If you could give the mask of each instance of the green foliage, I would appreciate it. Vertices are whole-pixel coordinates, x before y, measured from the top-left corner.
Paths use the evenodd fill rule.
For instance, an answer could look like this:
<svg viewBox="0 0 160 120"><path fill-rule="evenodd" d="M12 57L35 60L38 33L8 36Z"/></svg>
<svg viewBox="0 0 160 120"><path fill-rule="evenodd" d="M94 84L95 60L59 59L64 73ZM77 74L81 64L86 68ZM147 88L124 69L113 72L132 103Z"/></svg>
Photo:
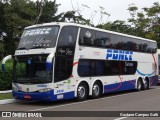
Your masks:
<svg viewBox="0 0 160 120"><path fill-rule="evenodd" d="M142 12L138 12L138 8L133 4L130 6L129 6L128 10L130 14L131 18L129 18L127 22L125 21L115 20L117 21L110 22L96 26L103 29L110 30L123 33L132 35L146 38L154 40L156 40L158 44L158 47L160 47L160 4L157 2L150 7L148 8L144 8L143 7Z"/></svg>
<svg viewBox="0 0 160 120"><path fill-rule="evenodd" d="M5 55L12 54L14 54L14 52L18 45L20 37L23 31L26 26L32 25L35 23L41 23L58 21L62 15L62 14L55 16L57 15L55 15L58 9L59 4L56 4L56 1L51 1L45 0L44 3L42 3L38 1L34 2L30 0L6 0L4 1L0 1L0 44L0 53L2 53ZM42 8L42 14L39 16L41 8ZM1 58L3 56L0 54Z"/></svg>
<svg viewBox="0 0 160 120"><path fill-rule="evenodd" d="M105 24L101 25L97 25L96 27L104 29L113 31L123 33L129 34L133 34L133 30L130 25L127 25L125 21L123 21L117 20L113 22L109 22Z"/></svg>
<svg viewBox="0 0 160 120"><path fill-rule="evenodd" d="M5 94L0 94L0 100L8 99L12 99L13 98L12 93L7 93Z"/></svg>
<svg viewBox="0 0 160 120"><path fill-rule="evenodd" d="M0 90L6 90L11 89L12 81L12 71L8 71L8 70L4 72L3 73L0 69Z"/></svg>
<svg viewBox="0 0 160 120"><path fill-rule="evenodd" d="M6 90L11 89L12 81L12 74L13 62L12 61L8 61L6 64L5 68L7 69L4 71L3 72L0 68L0 92L2 90ZM0 66L1 68L1 64L0 62Z"/></svg>

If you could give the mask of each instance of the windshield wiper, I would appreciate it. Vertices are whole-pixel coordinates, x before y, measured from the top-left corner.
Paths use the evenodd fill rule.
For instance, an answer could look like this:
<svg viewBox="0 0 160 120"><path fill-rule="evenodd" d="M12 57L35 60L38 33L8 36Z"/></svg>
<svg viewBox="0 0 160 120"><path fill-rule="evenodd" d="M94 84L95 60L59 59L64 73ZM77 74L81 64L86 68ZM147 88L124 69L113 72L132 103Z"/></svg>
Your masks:
<svg viewBox="0 0 160 120"><path fill-rule="evenodd" d="M27 49L28 51L28 48L24 47L19 47L21 48L17 48L17 50L22 50Z"/></svg>

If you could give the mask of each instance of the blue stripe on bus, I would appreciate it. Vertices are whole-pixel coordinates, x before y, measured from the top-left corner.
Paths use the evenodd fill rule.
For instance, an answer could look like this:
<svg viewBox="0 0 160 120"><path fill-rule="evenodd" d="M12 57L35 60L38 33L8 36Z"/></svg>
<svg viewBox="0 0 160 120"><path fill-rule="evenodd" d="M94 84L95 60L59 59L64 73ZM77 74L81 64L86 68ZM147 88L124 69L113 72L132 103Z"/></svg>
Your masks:
<svg viewBox="0 0 160 120"><path fill-rule="evenodd" d="M131 81L127 81L120 83L118 83L107 85L104 86L104 93L118 92L119 91L130 90L135 89L135 84L136 80L129 80ZM151 76L153 77L149 77L150 81L150 85L153 86L157 85L158 83L158 76ZM121 84L122 84L119 88L117 87ZM117 88L119 89L114 89Z"/></svg>
<svg viewBox="0 0 160 120"><path fill-rule="evenodd" d="M118 83L107 85L104 86L104 93L107 93L121 91L135 89L135 80L130 80L132 81L127 81L120 83ZM121 84L122 84L117 90L116 88ZM133 85L133 83L134 83L134 84Z"/></svg>
<svg viewBox="0 0 160 120"><path fill-rule="evenodd" d="M155 71L149 74L145 74L141 72L137 69L136 71L139 75L146 76L152 76L155 72Z"/></svg>

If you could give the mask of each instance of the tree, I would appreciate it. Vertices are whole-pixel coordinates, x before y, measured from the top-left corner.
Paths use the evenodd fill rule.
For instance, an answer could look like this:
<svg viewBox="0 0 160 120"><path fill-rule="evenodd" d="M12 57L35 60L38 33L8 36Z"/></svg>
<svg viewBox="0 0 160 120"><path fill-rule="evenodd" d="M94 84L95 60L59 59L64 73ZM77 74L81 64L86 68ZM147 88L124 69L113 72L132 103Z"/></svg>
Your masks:
<svg viewBox="0 0 160 120"><path fill-rule="evenodd" d="M128 19L128 22L131 23L132 27L134 30L133 35L138 35L136 36L144 37L150 39L156 40L158 43L159 48L160 46L160 4L157 2L156 2L152 4L154 5L148 8L144 8L143 7L142 12L138 12L137 10L139 9L134 5L130 6L128 9L130 13L131 17L131 18Z"/></svg>
<svg viewBox="0 0 160 120"><path fill-rule="evenodd" d="M125 21L117 20L116 21L110 22L108 22L104 24L97 25L96 27L104 29L113 31L122 33L131 34L132 34L133 30L131 26L126 24L126 22Z"/></svg>
<svg viewBox="0 0 160 120"><path fill-rule="evenodd" d="M50 22L59 21L62 15L63 14L55 15L57 11L59 4L56 4L56 0L52 1L45 0L40 2L38 1L34 2L29 0L1 0L0 3L0 11L1 9L0 16L0 40L1 40L0 44L0 48L1 52L4 48L5 54L4 52L5 55L10 54L14 54L14 52L19 42L20 37L23 31L26 26L32 25L36 23L41 23ZM43 9L40 14L40 10L42 7ZM39 16L39 17L37 20L36 18Z"/></svg>

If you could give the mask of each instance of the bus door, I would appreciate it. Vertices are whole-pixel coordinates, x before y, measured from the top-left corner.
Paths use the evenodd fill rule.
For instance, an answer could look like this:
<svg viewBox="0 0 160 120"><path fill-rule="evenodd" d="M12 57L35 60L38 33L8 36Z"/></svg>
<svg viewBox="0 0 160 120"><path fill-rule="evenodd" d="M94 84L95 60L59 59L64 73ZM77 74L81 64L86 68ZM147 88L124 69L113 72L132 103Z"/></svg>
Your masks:
<svg viewBox="0 0 160 120"><path fill-rule="evenodd" d="M78 31L78 27L72 26L66 26L62 28L59 38L56 50L55 60L54 77L54 82L56 86L57 84L57 89L58 91L62 91L66 90L67 84L66 84L68 79L69 80L72 75L73 64L74 58L75 48L77 36Z"/></svg>

